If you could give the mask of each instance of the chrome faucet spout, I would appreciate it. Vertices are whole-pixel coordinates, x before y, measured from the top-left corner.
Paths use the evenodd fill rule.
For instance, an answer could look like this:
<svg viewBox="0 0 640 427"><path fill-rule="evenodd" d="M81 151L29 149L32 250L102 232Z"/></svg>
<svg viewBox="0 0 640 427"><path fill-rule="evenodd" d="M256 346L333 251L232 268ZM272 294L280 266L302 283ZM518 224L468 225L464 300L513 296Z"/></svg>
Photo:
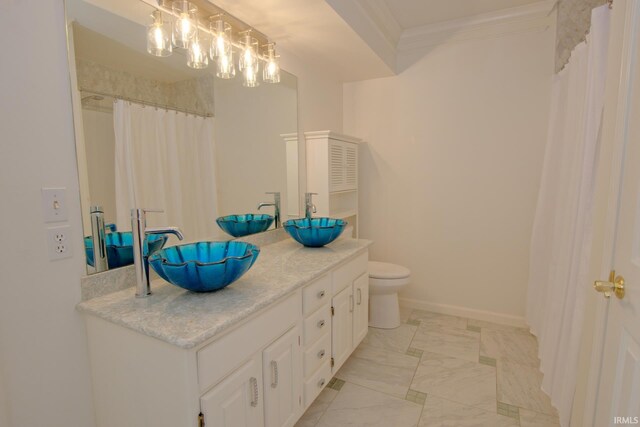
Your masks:
<svg viewBox="0 0 640 427"><path fill-rule="evenodd" d="M147 235L170 234L175 235L180 241L184 240L184 235L178 227L160 227L156 228L146 228L145 232Z"/></svg>
<svg viewBox="0 0 640 427"><path fill-rule="evenodd" d="M276 229L281 227L280 209L281 197L280 192L268 192L264 194L274 194L274 202L263 202L258 204L257 208L259 211L262 207L266 207L273 206L274 208L274 221Z"/></svg>
<svg viewBox="0 0 640 427"><path fill-rule="evenodd" d="M315 204L312 203L312 196L316 195L319 193L315 193L307 192L309 193L305 193L305 218L310 219L312 218L312 214L317 212L317 208L316 208Z"/></svg>
<svg viewBox="0 0 640 427"><path fill-rule="evenodd" d="M136 297L148 297L151 293L150 286L148 260L148 248L147 235L156 234L174 234L180 241L184 238L183 233L176 227L168 227L146 228L146 212L163 212L158 210L132 209L131 215L133 242L133 251L136 276Z"/></svg>

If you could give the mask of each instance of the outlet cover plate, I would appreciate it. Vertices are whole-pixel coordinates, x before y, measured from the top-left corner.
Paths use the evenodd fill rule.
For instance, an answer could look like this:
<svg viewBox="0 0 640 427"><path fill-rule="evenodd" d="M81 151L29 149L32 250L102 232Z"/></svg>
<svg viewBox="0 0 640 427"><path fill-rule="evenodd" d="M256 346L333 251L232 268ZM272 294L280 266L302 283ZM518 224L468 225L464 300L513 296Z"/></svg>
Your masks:
<svg viewBox="0 0 640 427"><path fill-rule="evenodd" d="M66 226L51 227L47 229L47 243L50 260L56 260L69 258L73 255L72 248L71 229L69 225L64 225Z"/></svg>
<svg viewBox="0 0 640 427"><path fill-rule="evenodd" d="M42 188L42 202L44 221L46 223L67 221L68 217L66 201L66 188Z"/></svg>

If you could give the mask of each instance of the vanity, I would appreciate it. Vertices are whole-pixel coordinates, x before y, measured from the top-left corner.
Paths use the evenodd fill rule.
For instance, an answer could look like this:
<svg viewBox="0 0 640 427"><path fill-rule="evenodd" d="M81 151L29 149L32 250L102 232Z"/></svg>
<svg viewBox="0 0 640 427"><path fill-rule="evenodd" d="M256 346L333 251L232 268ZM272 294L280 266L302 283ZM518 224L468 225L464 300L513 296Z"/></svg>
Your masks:
<svg viewBox="0 0 640 427"><path fill-rule="evenodd" d="M369 241L343 238L324 248L304 248L289 238L263 247L259 259L250 271L233 285L218 292L203 294L188 292L160 280L152 283L152 296L135 299L133 287L83 302L77 308L86 318L97 425L101 427L179 426L270 427L293 426L365 336L368 325L368 280L367 269Z"/></svg>

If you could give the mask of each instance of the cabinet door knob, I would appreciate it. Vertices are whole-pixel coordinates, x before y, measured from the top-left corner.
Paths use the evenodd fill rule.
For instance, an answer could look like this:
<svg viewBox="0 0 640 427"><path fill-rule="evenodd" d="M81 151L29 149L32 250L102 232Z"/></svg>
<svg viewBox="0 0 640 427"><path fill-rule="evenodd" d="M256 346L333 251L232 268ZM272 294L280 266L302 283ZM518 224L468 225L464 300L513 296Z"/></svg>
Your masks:
<svg viewBox="0 0 640 427"><path fill-rule="evenodd" d="M319 359L322 359L325 355L325 350L323 349L319 351L317 356L318 356Z"/></svg>
<svg viewBox="0 0 640 427"><path fill-rule="evenodd" d="M318 383L318 387L321 388L325 385L325 380L323 377Z"/></svg>
<svg viewBox="0 0 640 427"><path fill-rule="evenodd" d="M319 320L317 324L318 328L322 328L325 324L325 320Z"/></svg>
<svg viewBox="0 0 640 427"><path fill-rule="evenodd" d="M325 295L325 290L320 290L322 291L319 291L317 295L318 299L320 299L324 297Z"/></svg>
<svg viewBox="0 0 640 427"><path fill-rule="evenodd" d="M357 304L360 305L361 305L362 301L362 292L361 288L358 288L357 291L358 299Z"/></svg>

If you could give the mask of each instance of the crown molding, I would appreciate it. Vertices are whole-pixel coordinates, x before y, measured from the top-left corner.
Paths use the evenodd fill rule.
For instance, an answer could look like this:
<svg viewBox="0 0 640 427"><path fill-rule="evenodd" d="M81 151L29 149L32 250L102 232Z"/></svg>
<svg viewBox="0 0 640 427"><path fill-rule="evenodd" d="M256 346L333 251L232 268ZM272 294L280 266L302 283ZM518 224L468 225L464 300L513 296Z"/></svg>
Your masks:
<svg viewBox="0 0 640 427"><path fill-rule="evenodd" d="M395 74L397 53L396 48L402 33L402 29L391 13L383 0L356 0L352 1L336 0L325 0L331 7L385 63Z"/></svg>
<svg viewBox="0 0 640 427"><path fill-rule="evenodd" d="M407 29L403 32L397 46L398 55L411 51L435 45L472 39L477 39L493 37L520 32L535 30L543 30L549 27L553 21L551 16L558 0L544 0L539 2L528 5L500 10L471 17L459 19Z"/></svg>

